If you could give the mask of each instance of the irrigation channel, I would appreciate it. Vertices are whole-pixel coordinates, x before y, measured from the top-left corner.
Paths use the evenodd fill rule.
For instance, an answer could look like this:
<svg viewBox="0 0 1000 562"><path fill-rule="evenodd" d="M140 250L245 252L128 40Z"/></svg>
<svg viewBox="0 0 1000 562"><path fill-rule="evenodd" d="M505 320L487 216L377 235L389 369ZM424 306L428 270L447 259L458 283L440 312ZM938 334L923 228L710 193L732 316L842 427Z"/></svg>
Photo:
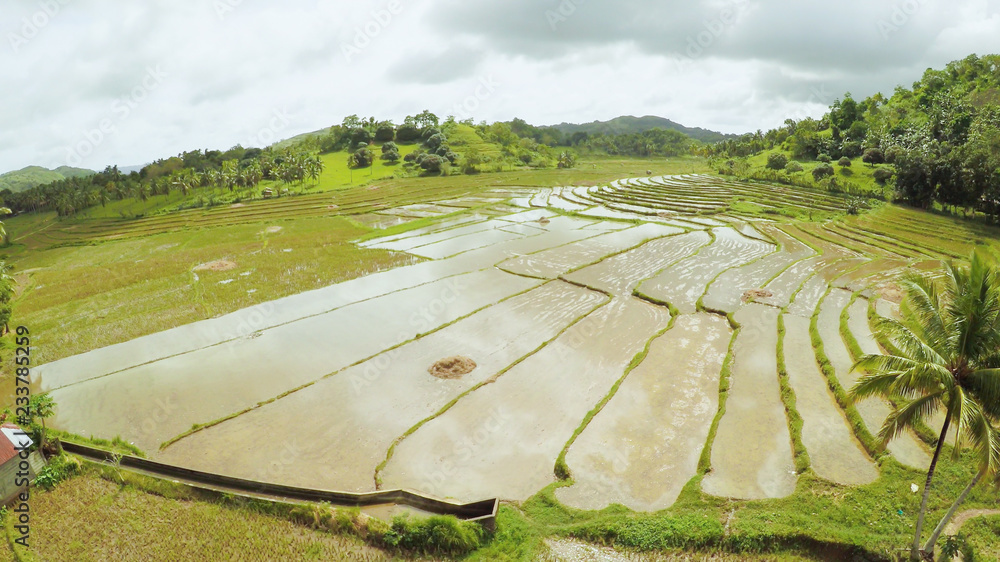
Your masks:
<svg viewBox="0 0 1000 562"><path fill-rule="evenodd" d="M893 280L904 272L932 269L957 253L942 242L915 252L908 233L853 220L824 224L746 216L732 210L739 199L810 212L842 211L846 202L839 195L727 181L708 175L628 179L596 187L508 188L436 202L360 212L357 219L382 226L424 218L423 226L358 244L415 255L415 263L45 364L35 371L41 390L51 391L59 407L52 425L73 434L123 438L147 452L152 461L135 461L135 468L174 467L161 474L207 474L233 482L370 495L384 489L408 489L461 503L492 497L521 501L571 473L574 484L557 489L558 499L576 508L597 509L616 503L647 512L671 506L690 479L703 471L705 493L747 500L791 495L802 469L842 486L860 486L876 479L879 453L864 445L864 434L876 433L889 405L877 400L848 405L841 395L860 375L850 369L858 352L880 352L869 322L879 314L893 314ZM909 433L888 449L899 462L921 470L929 463L928 445ZM435 361L456 356L472 359L474 370L441 377L428 372ZM812 464L803 467L794 451L805 449ZM790 431L789 417L801 418L801 431Z"/></svg>

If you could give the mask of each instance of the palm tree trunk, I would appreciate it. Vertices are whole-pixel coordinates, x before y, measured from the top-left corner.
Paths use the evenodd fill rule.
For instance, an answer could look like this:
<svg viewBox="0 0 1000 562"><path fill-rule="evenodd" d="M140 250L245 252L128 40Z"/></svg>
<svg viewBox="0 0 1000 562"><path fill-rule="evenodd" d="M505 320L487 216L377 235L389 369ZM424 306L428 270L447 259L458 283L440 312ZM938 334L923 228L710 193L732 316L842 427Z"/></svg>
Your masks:
<svg viewBox="0 0 1000 562"><path fill-rule="evenodd" d="M965 500L967 496L985 474L985 471L979 471L974 478L952 505L950 509L940 521L925 545L923 549L926 552L933 552L936 543L944 529L956 512L958 508Z"/></svg>
<svg viewBox="0 0 1000 562"><path fill-rule="evenodd" d="M947 432L950 424L951 413L950 408L946 415L935 451L928 469L921 504L918 515L913 542L911 546L910 559L917 561L921 560L921 556L920 543L925 515L930 492L930 487L937 463L945 441Z"/></svg>

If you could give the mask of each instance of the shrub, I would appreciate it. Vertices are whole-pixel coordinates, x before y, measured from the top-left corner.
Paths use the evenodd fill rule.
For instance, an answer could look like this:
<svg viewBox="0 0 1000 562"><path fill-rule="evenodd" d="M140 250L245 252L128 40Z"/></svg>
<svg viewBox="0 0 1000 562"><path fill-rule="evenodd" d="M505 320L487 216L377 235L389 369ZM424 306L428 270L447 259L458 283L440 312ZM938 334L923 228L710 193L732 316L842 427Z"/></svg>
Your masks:
<svg viewBox="0 0 1000 562"><path fill-rule="evenodd" d="M834 171L833 167L828 164L821 164L812 170L812 174L815 180L819 181L826 177L832 176L834 175Z"/></svg>
<svg viewBox="0 0 1000 562"><path fill-rule="evenodd" d="M483 530L479 525L460 521L454 517L434 516L423 519L411 519L405 515L395 517L390 527L383 535L383 541L386 546L426 554L453 556L465 555L481 547L484 536Z"/></svg>
<svg viewBox="0 0 1000 562"><path fill-rule="evenodd" d="M781 153L773 153L768 156L766 167L773 170L781 170L785 168L788 164L788 160L787 156Z"/></svg>
<svg viewBox="0 0 1000 562"><path fill-rule="evenodd" d="M875 148L872 148L865 150L862 159L863 162L873 166L877 164L881 164L885 162L885 157L883 153L880 149Z"/></svg>
<svg viewBox="0 0 1000 562"><path fill-rule="evenodd" d="M847 141L843 143L841 151L842 155L852 158L858 157L862 155L863 147L859 141Z"/></svg>
<svg viewBox="0 0 1000 562"><path fill-rule="evenodd" d="M838 161L838 165L842 167L851 167L852 164L850 158L849 158L845 156Z"/></svg>
<svg viewBox="0 0 1000 562"><path fill-rule="evenodd" d="M876 182L880 185L884 185L894 176L894 172L891 168L880 166L873 172L873 176Z"/></svg>
<svg viewBox="0 0 1000 562"><path fill-rule="evenodd" d="M433 154L422 154L421 157L418 157L417 162L423 170L430 172L441 172L442 166L446 160L440 156Z"/></svg>
<svg viewBox="0 0 1000 562"><path fill-rule="evenodd" d="M81 470L81 462L75 458L65 454L62 454L52 459L36 476L35 485L46 490L50 490L60 483Z"/></svg>
<svg viewBox="0 0 1000 562"><path fill-rule="evenodd" d="M795 173L804 171L802 165L797 162L793 161L789 161L785 168L785 170L791 173Z"/></svg>
<svg viewBox="0 0 1000 562"><path fill-rule="evenodd" d="M374 138L376 142L381 142L386 143L394 140L396 133L392 125L386 123L378 126L375 133Z"/></svg>
<svg viewBox="0 0 1000 562"><path fill-rule="evenodd" d="M817 156L817 161L824 163L828 163L832 161L832 159L828 154L822 153Z"/></svg>
<svg viewBox="0 0 1000 562"><path fill-rule="evenodd" d="M409 143L415 142L421 138L421 132L415 125L409 124L405 124L400 126L396 133L396 140L400 142Z"/></svg>

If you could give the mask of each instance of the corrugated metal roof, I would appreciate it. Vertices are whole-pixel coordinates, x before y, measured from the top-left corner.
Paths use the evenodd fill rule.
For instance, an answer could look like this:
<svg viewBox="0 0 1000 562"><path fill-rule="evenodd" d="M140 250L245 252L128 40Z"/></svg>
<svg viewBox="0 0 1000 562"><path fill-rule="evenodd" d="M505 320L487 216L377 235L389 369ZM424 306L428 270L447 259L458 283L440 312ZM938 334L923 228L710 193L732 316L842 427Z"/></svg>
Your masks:
<svg viewBox="0 0 1000 562"><path fill-rule="evenodd" d="M17 425L6 423L0 427L0 433L4 437L0 437L0 465L4 464L18 455L21 449L29 447L33 441Z"/></svg>

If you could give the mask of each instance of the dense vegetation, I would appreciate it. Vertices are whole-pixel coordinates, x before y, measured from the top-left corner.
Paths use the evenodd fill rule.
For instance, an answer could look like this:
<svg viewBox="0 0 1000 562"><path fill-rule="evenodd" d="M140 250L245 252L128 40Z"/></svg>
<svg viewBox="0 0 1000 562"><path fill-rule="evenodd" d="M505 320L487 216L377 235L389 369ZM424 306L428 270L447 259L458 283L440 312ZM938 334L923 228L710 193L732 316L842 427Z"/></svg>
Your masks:
<svg viewBox="0 0 1000 562"><path fill-rule="evenodd" d="M355 185L353 172L367 170L357 176L371 178L372 167L391 168L391 177L407 177L498 172L520 169L573 168L579 157L647 157L665 158L691 154L704 146L679 130L660 128L645 129L645 120L627 127L602 128L593 133L582 130L566 136L556 127L535 127L522 120L476 124L469 120L459 122L451 117L443 120L427 110L404 119L402 123L350 115L339 125L295 137L266 148L245 148L239 145L226 150L194 150L158 160L128 175L112 165L95 174L52 175L23 191L0 189L0 199L16 213L54 210L61 216L76 215L88 209L119 201L143 202L158 197L176 204L175 210L237 202L263 196L266 189L279 196L291 189L305 190L314 187L330 155L342 155L350 180L340 187ZM133 212L121 216L138 216Z"/></svg>
<svg viewBox="0 0 1000 562"><path fill-rule="evenodd" d="M893 198L925 209L934 205L965 208L1000 220L1000 55L978 57L974 55L948 64L943 70L929 70L909 89L899 86L889 98L879 93L857 102L849 93L835 102L821 119L786 120L784 126L764 132L759 131L717 143L707 152L717 158L717 168L728 173L788 183L814 183L830 189L879 191L884 184ZM787 158L785 166L769 155L777 153Z"/></svg>
<svg viewBox="0 0 1000 562"><path fill-rule="evenodd" d="M62 166L52 170L37 166L29 166L23 169L0 174L0 191L8 190L12 192L20 192L37 186L72 177L86 176L95 173L90 170Z"/></svg>

